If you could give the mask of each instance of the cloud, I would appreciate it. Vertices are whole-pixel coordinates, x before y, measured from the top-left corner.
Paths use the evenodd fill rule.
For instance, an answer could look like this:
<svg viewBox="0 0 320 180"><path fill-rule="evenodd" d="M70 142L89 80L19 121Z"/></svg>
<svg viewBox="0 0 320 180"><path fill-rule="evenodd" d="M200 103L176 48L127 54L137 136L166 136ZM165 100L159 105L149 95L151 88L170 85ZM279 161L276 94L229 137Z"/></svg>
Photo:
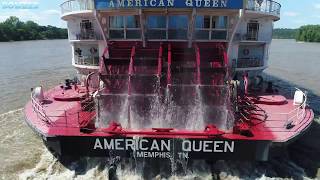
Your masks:
<svg viewBox="0 0 320 180"><path fill-rule="evenodd" d="M5 20L11 16L15 16L19 18L20 20L25 21L31 20L36 22L40 22L43 17L40 16L34 12L30 10L25 9L21 9L21 10L10 11L2 12L0 16L0 20L1 22Z"/></svg>
<svg viewBox="0 0 320 180"><path fill-rule="evenodd" d="M46 10L41 13L43 13L47 15L60 15L61 13L61 12L55 9L49 9L51 10Z"/></svg>
<svg viewBox="0 0 320 180"><path fill-rule="evenodd" d="M0 22L2 22L11 16L15 16L19 18L22 21L28 21L30 20L35 22L41 25L51 25L61 27L66 27L65 22L60 19L60 11L53 9L41 11L36 11L28 9L22 9L18 10L1 12L0 17Z"/></svg>
<svg viewBox="0 0 320 180"><path fill-rule="evenodd" d="M287 11L287 12L282 13L284 14L284 16L295 17L299 15L299 13Z"/></svg>
<svg viewBox="0 0 320 180"><path fill-rule="evenodd" d="M320 15L314 15L311 17L315 18L319 18L320 20Z"/></svg>
<svg viewBox="0 0 320 180"><path fill-rule="evenodd" d="M320 3L316 3L315 5L314 3L314 7L317 9L320 9Z"/></svg>

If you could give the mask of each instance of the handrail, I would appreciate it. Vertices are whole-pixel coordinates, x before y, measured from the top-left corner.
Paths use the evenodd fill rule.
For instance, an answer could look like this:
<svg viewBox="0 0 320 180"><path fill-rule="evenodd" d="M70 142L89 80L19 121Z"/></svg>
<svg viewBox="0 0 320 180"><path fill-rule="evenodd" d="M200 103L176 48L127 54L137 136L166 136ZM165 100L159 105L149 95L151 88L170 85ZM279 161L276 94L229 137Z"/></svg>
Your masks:
<svg viewBox="0 0 320 180"><path fill-rule="evenodd" d="M99 57L95 56L97 57L92 56L94 57L90 56L92 57L88 56L75 56L75 62L73 62L77 65L92 66L99 66Z"/></svg>
<svg viewBox="0 0 320 180"><path fill-rule="evenodd" d="M306 113L307 101L307 96L304 92L297 88L294 88L298 91L299 91L303 92L304 100L301 104L289 112L285 113L268 113L268 115L276 115L285 116L285 122L283 125L283 127L285 127L289 125L295 125L299 124L300 121L303 120ZM283 121L281 117L281 120L279 117L279 120L275 119L267 120L265 121Z"/></svg>
<svg viewBox="0 0 320 180"><path fill-rule="evenodd" d="M246 9L249 10L261 12L268 13L273 15L280 16L281 4L275 1L271 0L248 0L247 6Z"/></svg>
<svg viewBox="0 0 320 180"><path fill-rule="evenodd" d="M39 118L47 123L51 124L52 122L48 116L47 116L43 107L33 96L33 91L31 94L31 99L32 107L34 111L34 113L35 111L38 117Z"/></svg>
<svg viewBox="0 0 320 180"><path fill-rule="evenodd" d="M103 38L101 34L99 33L97 33L93 31L87 31L89 32L84 32L74 33L70 34L69 39L70 40L103 40Z"/></svg>
<svg viewBox="0 0 320 180"><path fill-rule="evenodd" d="M31 93L31 102L33 111L36 113L37 117L49 125L55 127L81 128L81 124L80 122L88 121L94 118L94 116L82 117L80 115L82 111L80 110L76 112L67 112L67 110L56 110L57 114L51 113L53 115L48 115L45 111L44 107L33 95L33 93ZM281 117L282 118L265 120L268 121L282 121L284 122L281 126L273 128L284 128L289 126L287 125L294 125L292 126L299 125L304 119L306 114L307 100L307 94L303 93L304 99L302 103L289 112L285 113L268 113L268 116L276 115L280 115ZM90 102L90 103L82 107L87 110L85 111L93 112L95 108L93 105L94 102ZM76 116L78 124L68 124L68 118L73 117L71 116ZM53 118L60 118L66 120L63 122L56 122L51 119ZM215 85L217 86L207 85L212 87L223 88L227 86L225 85ZM296 88L298 91L304 92L297 88ZM291 130L287 128L288 132L289 131ZM170 86L174 86L176 85L172 85Z"/></svg>
<svg viewBox="0 0 320 180"><path fill-rule="evenodd" d="M60 5L61 9L61 11L62 15L66 13L69 13L74 11L78 11L93 10L94 8L94 1L92 0L68 0L66 1Z"/></svg>
<svg viewBox="0 0 320 180"><path fill-rule="evenodd" d="M72 112L68 112L65 110L56 110L54 111L58 113L57 114L51 113L51 115L45 112L44 106L35 98L34 97L32 92L31 95L31 103L33 111L35 112L38 118L46 123L51 126L56 127L65 127L80 128L80 120L85 121L95 118L93 117L86 117L89 119L87 119L80 117L80 113L83 111ZM69 118L72 116L77 116L77 120L78 124L76 126L72 126L68 125L68 116ZM88 104L83 106L82 108L85 109L90 112L93 112L95 108L93 105L94 105L94 102L92 102ZM61 118L65 120L63 123L53 121L52 118ZM86 108L90 107L91 106L90 110Z"/></svg>
<svg viewBox="0 0 320 180"><path fill-rule="evenodd" d="M264 63L262 59L258 58L240 58L236 60L236 67L239 68L248 68L259 67L263 67L264 65Z"/></svg>

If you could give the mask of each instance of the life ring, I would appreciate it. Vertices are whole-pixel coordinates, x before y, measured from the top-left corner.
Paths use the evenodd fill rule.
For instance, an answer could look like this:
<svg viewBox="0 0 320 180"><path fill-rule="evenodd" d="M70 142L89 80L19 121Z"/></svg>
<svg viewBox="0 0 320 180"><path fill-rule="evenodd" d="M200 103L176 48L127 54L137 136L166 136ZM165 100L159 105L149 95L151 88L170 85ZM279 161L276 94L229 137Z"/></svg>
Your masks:
<svg viewBox="0 0 320 180"><path fill-rule="evenodd" d="M91 49L90 47L90 52L91 54L95 54L97 51L97 49L93 47Z"/></svg>
<svg viewBox="0 0 320 180"><path fill-rule="evenodd" d="M243 55L247 56L248 55L250 54L250 50L248 49L244 49L243 51Z"/></svg>

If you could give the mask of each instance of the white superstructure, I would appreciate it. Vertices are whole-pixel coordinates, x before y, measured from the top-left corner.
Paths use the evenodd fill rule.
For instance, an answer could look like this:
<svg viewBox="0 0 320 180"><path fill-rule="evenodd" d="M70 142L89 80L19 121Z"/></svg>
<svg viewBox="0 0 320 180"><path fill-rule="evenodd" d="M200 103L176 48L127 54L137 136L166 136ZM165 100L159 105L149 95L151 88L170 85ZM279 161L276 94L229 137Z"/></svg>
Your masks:
<svg viewBox="0 0 320 180"><path fill-rule="evenodd" d="M255 76L268 67L268 59L269 49L272 38L273 23L280 19L280 4L271 0L244 0L243 9L204 8L122 8L96 9L96 3L103 3L102 0L68 0L61 5L62 13L62 19L66 21L68 25L69 41L71 42L73 54L72 63L77 69L79 74L86 75L91 72L99 70L99 59L103 54L108 42L113 41L140 41L144 43L155 41L175 41L188 42L189 46L194 42L228 42L228 50L229 64L237 73L250 72L249 76ZM208 1L212 7L218 1L222 6L228 2L227 0L195 0L194 2L189 0L180 0L186 3L196 3L198 2L205 6ZM139 0L118 0L111 3L116 2L125 5L135 5L142 2ZM157 5L161 4L162 0L146 0L143 2ZM166 0L167 4L175 0ZM111 0L103 0L106 2Z"/></svg>

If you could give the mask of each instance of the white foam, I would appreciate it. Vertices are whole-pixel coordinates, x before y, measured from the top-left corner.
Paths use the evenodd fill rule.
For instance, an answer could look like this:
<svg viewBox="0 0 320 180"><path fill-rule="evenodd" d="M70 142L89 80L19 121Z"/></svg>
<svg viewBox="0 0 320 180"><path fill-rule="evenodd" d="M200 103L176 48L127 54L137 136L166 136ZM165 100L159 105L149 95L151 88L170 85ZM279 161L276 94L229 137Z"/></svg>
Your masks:
<svg viewBox="0 0 320 180"><path fill-rule="evenodd" d="M0 114L0 118L1 117L13 114L23 110L23 108L19 108L21 109L12 110L2 114Z"/></svg>

